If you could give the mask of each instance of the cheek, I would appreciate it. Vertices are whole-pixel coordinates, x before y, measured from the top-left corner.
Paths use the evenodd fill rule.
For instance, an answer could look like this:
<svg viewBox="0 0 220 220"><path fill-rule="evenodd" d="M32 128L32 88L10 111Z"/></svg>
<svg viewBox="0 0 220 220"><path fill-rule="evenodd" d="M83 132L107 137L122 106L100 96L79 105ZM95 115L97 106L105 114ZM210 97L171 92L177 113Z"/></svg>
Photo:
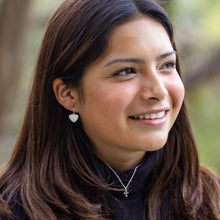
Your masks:
<svg viewBox="0 0 220 220"><path fill-rule="evenodd" d="M185 89L182 81L179 77L170 81L169 82L170 94L173 101L174 107L175 107L179 110L181 107L184 99L185 93ZM173 83L170 83L171 82Z"/></svg>
<svg viewBox="0 0 220 220"><path fill-rule="evenodd" d="M97 107L100 108L105 109L105 111L110 112L114 111L120 113L118 112L126 109L126 108L131 102L135 95L135 87L131 85L124 85L126 86L118 85L111 86L100 84L102 85L97 85L96 90L98 92L91 92L90 95L88 93L88 98L91 94L93 96L92 100L96 103Z"/></svg>

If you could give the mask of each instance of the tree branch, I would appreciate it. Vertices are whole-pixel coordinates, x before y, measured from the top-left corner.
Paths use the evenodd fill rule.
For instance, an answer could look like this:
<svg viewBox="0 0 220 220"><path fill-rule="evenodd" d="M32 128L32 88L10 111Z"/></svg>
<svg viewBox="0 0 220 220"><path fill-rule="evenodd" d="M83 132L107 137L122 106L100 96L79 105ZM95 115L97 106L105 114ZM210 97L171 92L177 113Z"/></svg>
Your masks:
<svg viewBox="0 0 220 220"><path fill-rule="evenodd" d="M193 69L189 70L186 70L187 74L186 78L184 79L185 85L188 91L189 90L191 89L201 82L216 76L216 74L220 74L220 48L219 48L210 56L205 58L196 64Z"/></svg>

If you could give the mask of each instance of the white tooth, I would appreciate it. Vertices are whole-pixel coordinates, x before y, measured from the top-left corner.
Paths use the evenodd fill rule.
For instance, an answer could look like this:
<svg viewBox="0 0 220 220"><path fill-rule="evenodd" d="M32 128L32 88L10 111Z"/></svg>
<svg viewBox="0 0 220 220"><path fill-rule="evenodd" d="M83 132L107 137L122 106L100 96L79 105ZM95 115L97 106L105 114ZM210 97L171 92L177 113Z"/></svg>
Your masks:
<svg viewBox="0 0 220 220"><path fill-rule="evenodd" d="M150 114L150 119L154 119L158 116L156 114Z"/></svg>
<svg viewBox="0 0 220 220"><path fill-rule="evenodd" d="M148 114L146 114L145 117L145 119L150 119L150 115Z"/></svg>
<svg viewBox="0 0 220 220"><path fill-rule="evenodd" d="M156 118L161 118L161 112L156 114Z"/></svg>
<svg viewBox="0 0 220 220"><path fill-rule="evenodd" d="M165 111L162 112L149 114L142 115L136 116L133 117L136 119L152 119L161 118L165 115Z"/></svg>
<svg viewBox="0 0 220 220"><path fill-rule="evenodd" d="M145 116L141 115L137 117L140 119L144 119L144 117Z"/></svg>
<svg viewBox="0 0 220 220"><path fill-rule="evenodd" d="M159 114L158 116L159 113L155 113L156 117L154 118L158 118Z"/></svg>
<svg viewBox="0 0 220 220"><path fill-rule="evenodd" d="M158 113L158 118L162 118L165 114L165 111Z"/></svg>

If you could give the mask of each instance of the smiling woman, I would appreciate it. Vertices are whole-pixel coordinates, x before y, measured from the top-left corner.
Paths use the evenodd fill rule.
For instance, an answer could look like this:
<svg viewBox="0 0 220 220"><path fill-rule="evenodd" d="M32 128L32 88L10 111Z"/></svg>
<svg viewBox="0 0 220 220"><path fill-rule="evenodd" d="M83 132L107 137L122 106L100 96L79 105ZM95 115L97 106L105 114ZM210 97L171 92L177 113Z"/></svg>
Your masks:
<svg viewBox="0 0 220 220"><path fill-rule="evenodd" d="M159 22L144 16L138 16L132 20L115 28L112 32L109 39L109 45L104 52L101 57L86 67L81 84L81 88L83 92L83 101L80 100L77 89L70 89L71 97L59 91L63 87L63 83L60 79L55 79L53 84L56 96L61 105L75 112L79 113L82 125L85 132L91 141L97 156L114 168L121 171L127 170L133 168L141 162L145 156L146 151L158 150L165 145L170 130L178 114L183 101L184 91L183 85L179 75L175 67L176 60L176 56L166 30Z"/></svg>
<svg viewBox="0 0 220 220"><path fill-rule="evenodd" d="M23 125L12 156L1 170L0 181L0 215L2 219L32 219L36 220L75 219L143 219L154 220L199 219L216 220L220 218L219 212L220 194L216 175L199 164L197 151L187 116L184 101L184 88L181 78L177 52L173 37L172 25L163 8L151 0L67 0L58 9L48 25L39 56L31 95Z"/></svg>

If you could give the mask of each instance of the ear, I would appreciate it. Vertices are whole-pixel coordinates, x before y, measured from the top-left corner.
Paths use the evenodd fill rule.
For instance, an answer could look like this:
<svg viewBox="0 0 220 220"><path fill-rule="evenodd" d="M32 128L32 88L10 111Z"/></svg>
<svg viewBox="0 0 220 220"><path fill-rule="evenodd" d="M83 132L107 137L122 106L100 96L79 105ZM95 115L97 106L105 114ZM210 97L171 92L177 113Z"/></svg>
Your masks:
<svg viewBox="0 0 220 220"><path fill-rule="evenodd" d="M55 96L57 100L63 107L72 112L72 111L77 112L78 94L78 92L76 88L71 88L67 86L63 83L62 79L58 78L57 78L53 81L52 85Z"/></svg>

